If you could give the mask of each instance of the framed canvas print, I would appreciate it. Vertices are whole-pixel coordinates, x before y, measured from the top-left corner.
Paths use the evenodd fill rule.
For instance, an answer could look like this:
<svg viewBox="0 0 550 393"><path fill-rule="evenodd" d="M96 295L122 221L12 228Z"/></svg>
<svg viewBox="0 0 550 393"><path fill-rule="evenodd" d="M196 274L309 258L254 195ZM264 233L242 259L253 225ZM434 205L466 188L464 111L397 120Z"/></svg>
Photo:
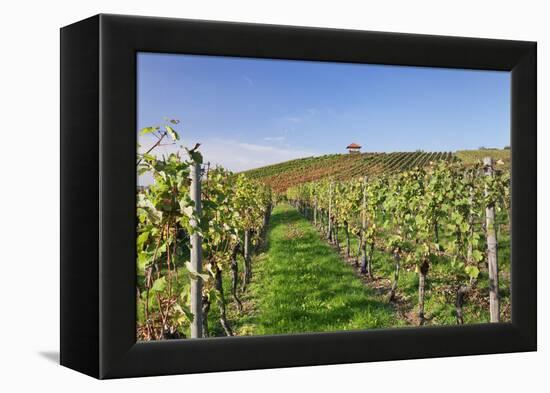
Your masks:
<svg viewBox="0 0 550 393"><path fill-rule="evenodd" d="M511 352L536 350L536 43L527 42L109 15L99 15L61 29L61 364L97 378L108 378Z"/></svg>

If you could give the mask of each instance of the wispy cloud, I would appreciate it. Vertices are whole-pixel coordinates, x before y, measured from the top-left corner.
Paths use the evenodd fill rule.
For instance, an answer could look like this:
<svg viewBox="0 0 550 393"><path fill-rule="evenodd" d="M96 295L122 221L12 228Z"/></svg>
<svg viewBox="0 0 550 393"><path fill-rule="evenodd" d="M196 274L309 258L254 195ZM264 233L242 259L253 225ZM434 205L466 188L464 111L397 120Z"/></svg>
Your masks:
<svg viewBox="0 0 550 393"><path fill-rule="evenodd" d="M283 121L294 123L299 123L310 119L318 115L320 112L318 109L314 108L308 108L298 114L293 114L287 115L282 118Z"/></svg>
<svg viewBox="0 0 550 393"><path fill-rule="evenodd" d="M273 137L265 137L264 140L270 142L270 141L279 142L283 141L287 138L284 136L275 136Z"/></svg>
<svg viewBox="0 0 550 393"><path fill-rule="evenodd" d="M221 165L228 169L236 172L281 162L287 161L292 159L316 155L316 152L289 148L285 147L277 147L270 145L264 145L225 139L216 138L211 140L205 141L201 147L205 160L215 164Z"/></svg>
<svg viewBox="0 0 550 393"><path fill-rule="evenodd" d="M216 138L211 138L204 140L199 140L201 143L200 150L203 156L204 162L209 162L213 165L220 165L234 172L238 172L259 167L304 157L319 155L318 152L295 149L288 147L266 145L244 142L232 139ZM179 145L168 145L156 150L157 156L166 155L183 150ZM149 175L140 176L139 184L150 184L151 180ZM273 137L282 141L285 137Z"/></svg>
<svg viewBox="0 0 550 393"><path fill-rule="evenodd" d="M307 114L311 116L317 115L319 112L319 110L315 108L308 108L306 111Z"/></svg>
<svg viewBox="0 0 550 393"><path fill-rule="evenodd" d="M294 123L298 123L302 121L303 119L302 117L296 116L285 116L281 119L284 121L286 121Z"/></svg>
<svg viewBox="0 0 550 393"><path fill-rule="evenodd" d="M254 81L250 77L245 75L244 77L243 75L243 79L250 85L248 86L254 86Z"/></svg>

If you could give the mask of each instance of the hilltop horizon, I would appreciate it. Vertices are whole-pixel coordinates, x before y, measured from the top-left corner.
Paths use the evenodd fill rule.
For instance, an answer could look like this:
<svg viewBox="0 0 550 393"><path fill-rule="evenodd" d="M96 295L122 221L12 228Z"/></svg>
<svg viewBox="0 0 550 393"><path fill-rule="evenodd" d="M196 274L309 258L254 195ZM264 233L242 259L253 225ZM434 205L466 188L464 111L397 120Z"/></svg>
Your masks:
<svg viewBox="0 0 550 393"><path fill-rule="evenodd" d="M345 180L365 176L374 176L390 174L412 169L416 167L424 167L438 161L460 162L467 166L474 164L486 156L490 156L501 165L509 168L510 160L510 149L486 148L474 150L461 150L453 152L427 152L423 151L405 152L373 152L334 154L329 154L313 157L305 157L256 168L241 172L250 178L262 182L277 192L283 192L288 188L301 184L328 178L335 180Z"/></svg>
<svg viewBox="0 0 550 393"><path fill-rule="evenodd" d="M468 153L469 152L480 152L474 155L481 157L483 152L510 152L510 146L505 146L503 147L480 147L477 149L463 149L452 151L433 151L421 149L396 151L361 151L352 154L380 154L409 153L452 153L460 158L460 156ZM352 153L346 152L336 152L334 153L330 153L318 155L314 155L295 158L288 160L276 162L261 166L234 172L237 173L247 173L259 169L277 166L289 162L315 158L319 158L327 156L335 156L339 155L344 156L348 156ZM502 154L497 154L497 159L502 157ZM488 153L486 154L490 156L492 154ZM209 162L207 159L205 162Z"/></svg>
<svg viewBox="0 0 550 393"><path fill-rule="evenodd" d="M156 125L166 116L180 120L179 129L183 144L191 147L199 141L206 160L237 172L304 157L344 152L349 143L361 144L363 151L380 152L415 151L419 149L432 152L476 149L480 146L507 146L510 142L510 73L506 72L299 61L149 53L138 53L138 129ZM152 135L143 135L139 141L142 146L150 146L154 140ZM163 146L158 152L167 154L175 150L175 146Z"/></svg>

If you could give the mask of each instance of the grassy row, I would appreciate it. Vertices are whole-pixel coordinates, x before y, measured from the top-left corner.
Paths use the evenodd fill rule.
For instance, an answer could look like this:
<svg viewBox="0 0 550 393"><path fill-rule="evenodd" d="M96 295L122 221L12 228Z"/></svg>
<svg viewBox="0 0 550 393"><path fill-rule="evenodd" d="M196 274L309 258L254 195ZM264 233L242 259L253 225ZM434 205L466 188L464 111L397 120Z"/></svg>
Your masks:
<svg viewBox="0 0 550 393"><path fill-rule="evenodd" d="M293 208L287 205L279 205L274 210L271 218L267 250L255 259L253 281L244 301L252 302L247 313L241 316L232 313L238 333L254 335L334 331L355 329L378 328L403 325L405 322L399 320L392 306L373 290L365 286L355 274L352 267L343 263L340 256L325 242L314 227Z"/></svg>

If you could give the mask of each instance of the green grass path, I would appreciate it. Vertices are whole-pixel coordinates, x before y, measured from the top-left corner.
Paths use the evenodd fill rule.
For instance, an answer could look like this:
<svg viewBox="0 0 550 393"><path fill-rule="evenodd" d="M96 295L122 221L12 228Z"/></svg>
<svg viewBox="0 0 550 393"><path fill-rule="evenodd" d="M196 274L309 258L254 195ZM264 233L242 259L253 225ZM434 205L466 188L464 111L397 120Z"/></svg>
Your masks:
<svg viewBox="0 0 550 393"><path fill-rule="evenodd" d="M270 223L267 247L264 253L257 256L254 262L253 280L246 297L253 305L253 311L239 319L236 327L240 334L276 334L331 331L387 327L403 324L399 322L391 305L363 284L355 274L350 266L344 263L336 252L322 239L316 229L292 207L288 205L279 205L273 211Z"/></svg>

